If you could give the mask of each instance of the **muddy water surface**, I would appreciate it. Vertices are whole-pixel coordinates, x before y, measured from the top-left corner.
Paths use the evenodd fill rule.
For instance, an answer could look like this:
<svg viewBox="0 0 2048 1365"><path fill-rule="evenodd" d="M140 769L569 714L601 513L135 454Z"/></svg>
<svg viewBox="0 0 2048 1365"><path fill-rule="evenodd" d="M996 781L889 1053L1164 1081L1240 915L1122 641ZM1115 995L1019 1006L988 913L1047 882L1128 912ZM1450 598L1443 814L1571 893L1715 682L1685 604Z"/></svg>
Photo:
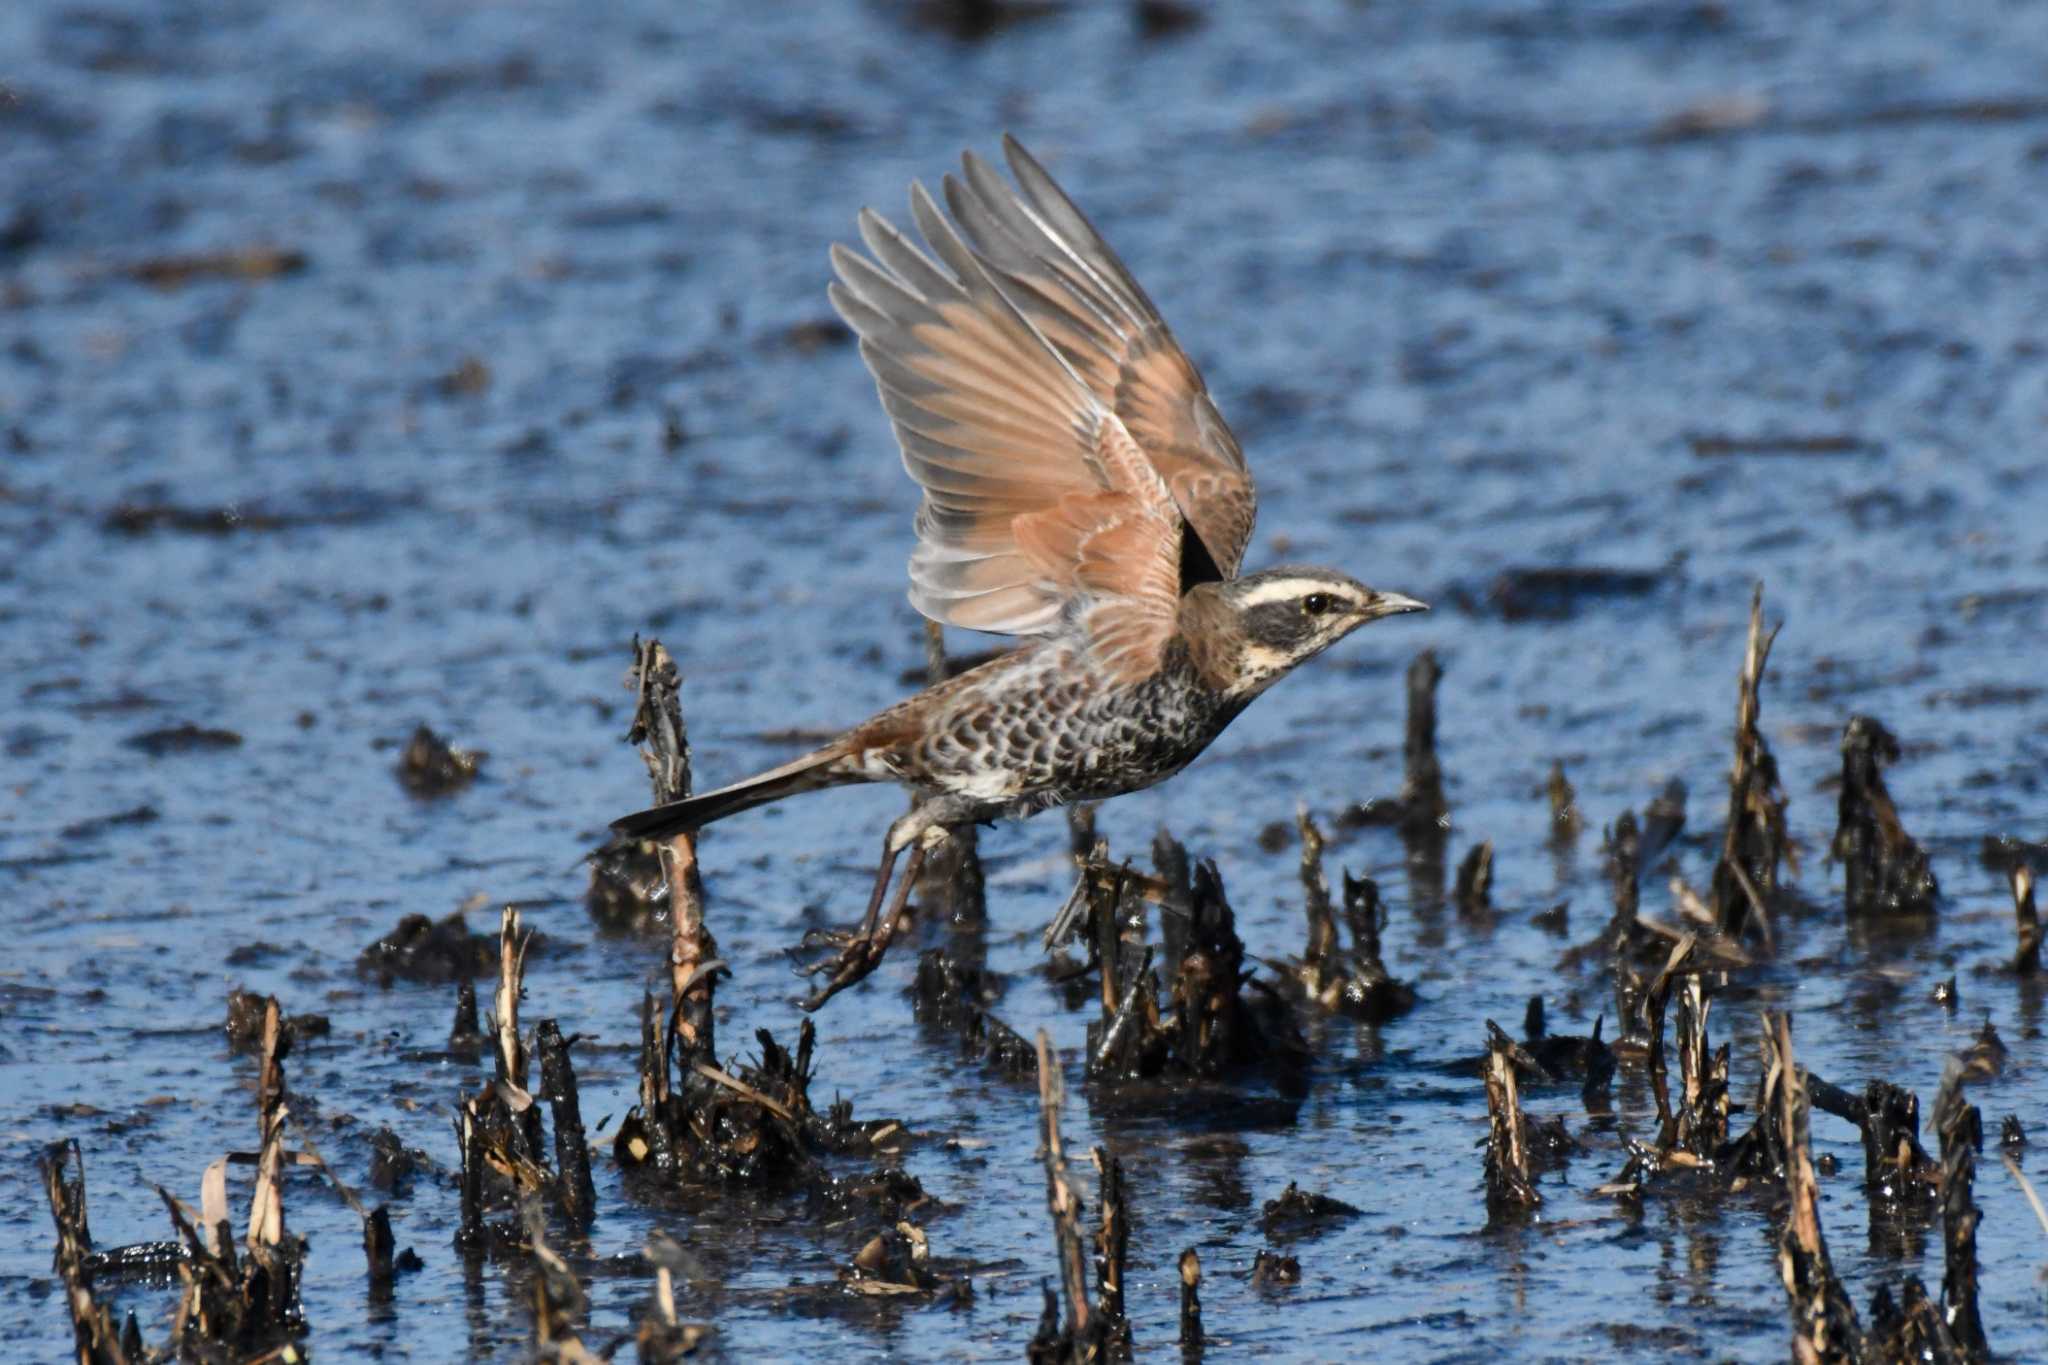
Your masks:
<svg viewBox="0 0 2048 1365"><path fill-rule="evenodd" d="M633 633L659 633L682 661L700 778L723 782L898 697L923 645L901 591L913 501L857 355L824 320L825 245L1006 128L1023 135L1117 244L1205 369L1263 484L1254 562L1329 561L1439 606L1368 630L1279 688L1181 779L1100 812L1115 850L1138 853L1161 824L1220 864L1254 954L1300 951L1295 849L1260 830L1398 787L1402 668L1424 646L1444 663L1440 734L1458 857L1483 838L1496 848L1495 916L1474 923L1417 895L1388 830L1340 840L1331 861L1382 881L1389 962L1422 1004L1383 1029L1318 1021L1312 1089L1296 1108L1259 1086L1163 1115L1075 1087L1068 1140L1121 1153L1134 1205L1129 1306L1143 1347L1172 1341L1179 1249L1201 1250L1211 1341L1288 1358L1393 1358L1781 1357L1790 1333L1767 1200L1622 1209L1593 1193L1652 1126L1646 1087L1625 1073L1601 1122L1569 1092L1530 1094L1584 1141L1531 1225L1488 1232L1479 1177L1484 1095L1458 1063L1539 991L1568 1032L1611 1009L1604 976L1557 967L1608 915L1597 829L1679 777L1695 794L1677 870L1702 886L1712 868L1750 585L1785 622L1763 699L1805 856L1777 960L1738 979L1713 1016L1750 1094L1759 1008L1794 1010L1801 1062L1844 1086L1882 1075L1931 1098L1947 1057L1991 1019L2013 1057L1975 1101L2043 1130L2042 999L1995 968L2012 944L2009 898L1977 850L1990 832L2048 839L2045 227L2048 17L2008 5L1927 6L1862 25L1786 6L1220 5L1195 27L1153 38L1122 5L1070 5L972 37L923 21L942 6L303 4L164 4L11 4L0 21L0 458L0 1300L23 1359L57 1359L69 1340L33 1158L44 1142L79 1138L101 1246L167 1236L155 1182L193 1199L208 1161L255 1145L250 1064L220 1037L226 991L247 985L334 1025L291 1060L291 1081L337 1170L360 1183L379 1124L429 1156L393 1218L426 1267L366 1311L354 1216L309 1177L292 1183L289 1221L313 1240L304 1306L326 1358L517 1358L529 1340L519 1278L456 1257L449 1106L475 1071L443 1056L451 991L358 978L355 955L405 914L517 902L550 942L530 969L528 1011L575 1033L589 1119L629 1106L639 992L664 971L661 945L598 934L582 908L581 849L646 794L620 683ZM921 1134L905 1165L954 1211L929 1220L934 1251L977 1268L970 1308L854 1302L826 1287L867 1232L768 1200L630 1199L607 1160L582 1270L596 1343L629 1329L647 1280L627 1259L661 1226L707 1263L683 1302L733 1355L1019 1356L1052 1271L1029 1089L988 1077L912 1025L907 950L822 1014L818 1089ZM704 840L729 1050L797 1027L785 950L808 927L852 920L895 793L848 791L733 821ZM1827 862L1842 724L1873 712L1906 743L1891 788L1942 879L1938 925L1849 933ZM1063 828L1049 818L984 835L1003 1018L1077 1049L1085 1024L1037 974L1036 934L1070 884ZM2041 1353L2047 1240L1994 1158L1979 1178L1986 1330L2002 1352ZM1860 1308L1879 1282L1940 1277L1939 1230L1906 1252L1867 1231L1855 1130L1816 1115L1832 1250ZM1365 1213L1304 1244L1298 1288L1250 1288L1261 1204L1295 1179ZM417 722L491 754L475 787L440 803L409 799L392 768ZM1574 849L1551 850L1542 783L1563 760L1592 827ZM1568 590L1504 591L1528 567L1627 570ZM139 1285L117 1294L159 1341L171 1296ZM1530 922L1568 900L1564 938ZM1644 908L1672 915L1662 874Z"/></svg>

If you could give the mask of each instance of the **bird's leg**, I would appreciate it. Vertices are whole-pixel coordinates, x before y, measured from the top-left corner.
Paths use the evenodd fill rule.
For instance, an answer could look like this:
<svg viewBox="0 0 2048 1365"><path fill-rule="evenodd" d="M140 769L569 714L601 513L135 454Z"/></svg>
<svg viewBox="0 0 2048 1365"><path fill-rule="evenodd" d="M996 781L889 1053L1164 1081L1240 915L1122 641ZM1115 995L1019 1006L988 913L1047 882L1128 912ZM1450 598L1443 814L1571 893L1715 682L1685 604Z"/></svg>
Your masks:
<svg viewBox="0 0 2048 1365"><path fill-rule="evenodd" d="M826 983L803 1002L806 1011L814 1011L840 991L864 979L878 965L891 942L923 866L927 850L948 838L950 825L971 816L974 806L958 797L942 796L922 803L891 825L865 917L857 931L846 935L807 934L804 946L831 944L840 951L806 969L810 974L826 976ZM885 914L882 909L898 855L909 847L911 860L896 883L896 892Z"/></svg>
<svg viewBox="0 0 2048 1365"><path fill-rule="evenodd" d="M886 846L878 870L867 907L859 929L854 936L854 942L874 936L878 919L897 859L900 855L900 848ZM916 876L916 865L914 860L911 878Z"/></svg>
<svg viewBox="0 0 2048 1365"><path fill-rule="evenodd" d="M864 979L878 966L889 946L925 860L927 841L920 840L912 847L909 861L897 884L896 894L885 915L876 918L898 851L886 851L862 928L846 942L838 955L812 966L812 974L831 973L826 983L802 1002L807 1013L817 1010L838 992Z"/></svg>

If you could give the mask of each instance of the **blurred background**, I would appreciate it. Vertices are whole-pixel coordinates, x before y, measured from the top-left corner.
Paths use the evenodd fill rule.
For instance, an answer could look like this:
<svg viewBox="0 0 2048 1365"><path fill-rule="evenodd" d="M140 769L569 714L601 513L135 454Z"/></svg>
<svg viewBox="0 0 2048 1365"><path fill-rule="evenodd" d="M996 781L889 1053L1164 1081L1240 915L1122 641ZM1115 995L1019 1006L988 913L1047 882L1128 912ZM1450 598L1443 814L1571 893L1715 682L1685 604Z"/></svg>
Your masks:
<svg viewBox="0 0 2048 1365"><path fill-rule="evenodd" d="M1247 448L1263 497L1250 563L1321 561L1438 604L1430 617L1376 626L1280 687L1179 780L1101 811L1114 851L1138 854L1161 824L1220 864L1254 954L1300 951L1295 846L1258 835L1305 803L1323 817L1399 786L1402 669L1435 649L1454 857L1492 840L1498 922L1420 941L1398 842L1367 830L1331 852L1387 893L1389 963L1424 999L1399 1023L1319 1035L1315 1090L1290 1122L1129 1120L1076 1095L1069 1140L1110 1143L1132 1168L1134 1319L1141 1344L1171 1340L1178 1249L1203 1247L1211 1335L1280 1355L1327 1356L1368 1326L1402 1357L1780 1352L1788 1328L1762 1207L1626 1218L1586 1192L1620 1166L1619 1130L1596 1133L1534 1230L1480 1237L1478 1084L1454 1068L1538 991L1572 1032L1607 1008L1602 978L1564 976L1530 913L1570 900L1573 942L1607 917L1597 830L1677 777L1694 792L1678 870L1700 885L1716 851L1750 589L1784 625L1762 701L1805 853L1789 947L1717 1018L1751 1059L1758 1006L1796 1010L1802 1059L1846 1086L1879 1074L1931 1096L1946 1057L1990 1017L2025 1062L2039 1060L2039 1001L1986 967L2010 949L2010 899L1977 853L1986 834L2045 839L2048 335L2041 306L2048 190L2048 11L2030 4L1332 3L469 4L18 0L0 11L0 855L1 1297L37 1359L65 1349L32 1153L64 1135L84 1144L101 1243L166 1236L152 1181L183 1191L242 1131L246 1072L216 1036L225 991L247 984L335 1022L292 1078L337 1119L329 1157L349 1176L377 1123L451 1166L446 1109L469 1073L405 1056L445 1035L448 991L360 979L355 956L403 915L518 901L553 945L529 974L530 1013L586 1035L585 1116L624 1111L640 987L664 971L659 944L598 934L582 907L581 851L647 791L624 732L629 638L658 633L679 658L701 783L730 781L910 691L924 644L902 591L915 497L850 339L825 305L826 246L1012 131L1059 177L1161 307ZM902 1003L916 944L821 1015L820 1086L935 1136L908 1164L958 1214L932 1224L933 1249L979 1266L974 1308L791 1307L782 1287L829 1283L846 1237L776 1208L649 1208L602 1170L595 1262L632 1252L653 1225L716 1247L713 1282L685 1305L736 1351L1018 1355L1049 1272L1029 1095L918 1041ZM737 820L704 841L733 1045L796 1020L783 950L807 927L854 920L894 793L848 791ZM442 1360L524 1350L526 1320L499 1276L464 1284L449 1249L453 1197L431 1179L393 1212L428 1267L366 1319L350 1213L309 1192L293 1217L318 1247L305 1291L316 1351ZM1945 889L1938 926L1846 936L1827 850L1842 724L1873 712L1904 741L1891 788ZM1057 816L983 835L1006 1020L1077 1047L1083 1025L1034 974L1036 934L1071 884ZM2006 1350L2040 1338L2039 1233L2003 1172L1980 1178L1988 1332ZM1368 1210L1303 1254L1305 1317L1244 1284L1261 1204L1294 1178ZM391 770L418 722L488 755L476 786L441 803L408 798ZM1845 1193L1835 1252L1856 1298L1941 1260L1871 1237ZM1577 854L1552 855L1542 786L1561 760L1590 827ZM592 1322L626 1331L645 1280L596 1279ZM2042 1111L2037 1065L1982 1096L1987 1113ZM1861 1171L1854 1129L1816 1119L1814 1139ZM169 1297L133 1292L147 1331ZM1930 999L1958 974L1960 1013Z"/></svg>

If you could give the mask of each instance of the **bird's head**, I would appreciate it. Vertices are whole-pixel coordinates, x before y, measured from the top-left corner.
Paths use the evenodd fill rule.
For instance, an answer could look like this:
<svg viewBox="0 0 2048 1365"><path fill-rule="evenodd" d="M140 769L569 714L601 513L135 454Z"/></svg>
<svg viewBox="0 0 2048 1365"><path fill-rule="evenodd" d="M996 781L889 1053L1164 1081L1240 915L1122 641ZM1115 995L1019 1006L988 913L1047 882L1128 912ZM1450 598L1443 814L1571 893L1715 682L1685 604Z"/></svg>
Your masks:
<svg viewBox="0 0 2048 1365"><path fill-rule="evenodd" d="M1208 671L1230 694L1250 698L1364 624L1389 616L1427 610L1426 604L1401 594L1375 590L1342 573L1322 568L1286 566L1207 585L1198 591L1209 600L1197 606L1204 619L1201 632L1214 646L1208 653Z"/></svg>

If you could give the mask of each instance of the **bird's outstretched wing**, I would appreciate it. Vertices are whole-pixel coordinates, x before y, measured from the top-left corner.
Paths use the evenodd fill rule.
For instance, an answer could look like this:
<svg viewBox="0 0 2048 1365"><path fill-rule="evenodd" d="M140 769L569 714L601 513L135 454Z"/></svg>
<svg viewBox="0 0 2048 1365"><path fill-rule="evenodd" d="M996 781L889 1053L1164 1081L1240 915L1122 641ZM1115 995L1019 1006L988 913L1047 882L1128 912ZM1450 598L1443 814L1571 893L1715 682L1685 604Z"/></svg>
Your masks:
<svg viewBox="0 0 2048 1365"><path fill-rule="evenodd" d="M1167 483L1178 507L1222 577L1235 577L1253 529L1256 493L1241 448L1209 396L1205 384L1152 303L1113 251L1039 163L1013 137L1004 137L1004 152L1022 193L1013 190L987 162L970 151L963 156L963 178L945 177L944 197L955 221L1005 293L1120 419Z"/></svg>
<svg viewBox="0 0 2048 1365"><path fill-rule="evenodd" d="M907 468L925 492L911 565L911 599L921 612L941 622L998 633L1049 634L1071 607L1083 613L1095 651L1112 673L1134 679L1154 668L1174 630L1181 583L1182 511L1166 478L1114 407L1009 295L991 264L968 247L920 184L912 186L911 216L933 255L927 255L871 210L860 216L860 232L873 260L835 246L832 302L856 333L898 437Z"/></svg>

